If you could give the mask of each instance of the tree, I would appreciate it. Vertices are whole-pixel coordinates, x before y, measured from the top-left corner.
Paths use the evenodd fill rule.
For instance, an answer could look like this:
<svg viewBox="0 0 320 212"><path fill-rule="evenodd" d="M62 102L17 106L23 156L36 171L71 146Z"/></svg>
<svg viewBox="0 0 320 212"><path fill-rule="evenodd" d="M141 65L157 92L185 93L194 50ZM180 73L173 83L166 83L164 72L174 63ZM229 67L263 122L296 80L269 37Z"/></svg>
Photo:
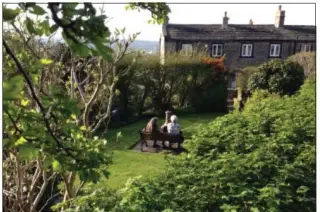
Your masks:
<svg viewBox="0 0 320 212"><path fill-rule="evenodd" d="M3 6L3 20L10 25L8 33L13 33L12 38L7 36L3 39L4 65L3 101L4 115L4 137L3 146L5 158L3 163L5 183L3 192L5 205L5 211L44 211L62 192L64 202L78 195L85 182L97 182L102 175L108 176L107 168L111 162L111 158L107 151L106 141L98 137L93 136L103 121L107 120L110 116L110 110L115 92L115 86L119 77L126 73L117 70L116 65L125 53L128 46L135 36L131 37L128 41L119 42L111 37L111 33L105 24L106 16L98 13L91 3L70 3L66 4L52 3L47 4L48 11L38 4L34 3L20 3L18 8L12 9ZM65 58L53 58L47 54L50 50L50 42L45 44L39 40L39 36L50 36L59 29L63 30L62 35L67 45L70 58L70 66L61 63ZM110 82L108 104L107 110L97 119L90 123L88 117L93 105L98 102L99 95L106 81ZM81 84L88 81L79 81L76 75L92 61L89 57L93 57L96 62L87 73L91 79L91 87L82 92ZM165 19L167 12L163 13L163 3L155 4L149 3L150 11L157 14L158 20ZM71 74L69 88L60 83L60 75ZM86 57L84 64L74 64L76 57ZM120 49L114 53L110 46L115 41ZM63 189L56 187L59 182L63 183ZM80 180L80 184L75 184L76 175ZM23 24L17 24L24 17ZM79 98L84 107L82 111ZM30 14L36 15L35 19ZM116 37L120 35L118 30ZM54 189L50 189L50 183ZM79 122L80 116L83 121Z"/></svg>

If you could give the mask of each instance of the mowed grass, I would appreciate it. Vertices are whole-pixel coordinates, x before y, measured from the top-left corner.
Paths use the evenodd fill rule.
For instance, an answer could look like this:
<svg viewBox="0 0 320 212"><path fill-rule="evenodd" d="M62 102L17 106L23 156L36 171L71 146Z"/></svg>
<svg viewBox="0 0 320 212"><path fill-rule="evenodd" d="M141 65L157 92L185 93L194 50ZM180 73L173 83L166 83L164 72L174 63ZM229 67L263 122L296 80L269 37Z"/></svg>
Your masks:
<svg viewBox="0 0 320 212"><path fill-rule="evenodd" d="M133 177L140 176L147 178L148 177L154 177L166 167L165 154L161 154L141 152L136 152L129 149L137 143L139 139L138 131L144 128L148 121L149 120L142 120L136 123L117 129L111 129L108 133L106 137L114 153L113 163L108 170L111 172L109 179L103 179L100 183L94 186L102 186L102 184L111 188L118 188L124 186L128 179ZM180 125L186 139L190 138L194 131L199 127L205 127L207 123L211 122L217 117L224 114L215 114L212 113L208 114L193 114L181 116L178 117ZM160 119L159 125L164 124L164 119ZM120 131L122 136L116 136Z"/></svg>

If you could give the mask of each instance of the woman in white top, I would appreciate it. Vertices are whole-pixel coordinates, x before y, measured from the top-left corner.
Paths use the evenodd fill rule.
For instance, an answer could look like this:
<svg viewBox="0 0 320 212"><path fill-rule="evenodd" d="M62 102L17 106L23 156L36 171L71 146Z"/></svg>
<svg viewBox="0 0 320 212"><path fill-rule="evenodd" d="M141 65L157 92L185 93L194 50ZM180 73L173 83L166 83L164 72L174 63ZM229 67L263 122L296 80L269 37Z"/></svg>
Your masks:
<svg viewBox="0 0 320 212"><path fill-rule="evenodd" d="M176 115L172 115L170 118L171 122L167 124L167 128L168 132L169 133L173 135L177 135L180 134L180 126L177 122L177 118L178 119Z"/></svg>
<svg viewBox="0 0 320 212"><path fill-rule="evenodd" d="M184 139L183 135L182 137L182 132L180 130L180 126L177 122L178 119L176 115L172 115L170 118L171 122L167 124L167 129L169 134L176 135L180 135L181 139L181 142L178 143L178 147L180 150L181 146L181 143L183 143ZM171 142L169 146L171 149Z"/></svg>

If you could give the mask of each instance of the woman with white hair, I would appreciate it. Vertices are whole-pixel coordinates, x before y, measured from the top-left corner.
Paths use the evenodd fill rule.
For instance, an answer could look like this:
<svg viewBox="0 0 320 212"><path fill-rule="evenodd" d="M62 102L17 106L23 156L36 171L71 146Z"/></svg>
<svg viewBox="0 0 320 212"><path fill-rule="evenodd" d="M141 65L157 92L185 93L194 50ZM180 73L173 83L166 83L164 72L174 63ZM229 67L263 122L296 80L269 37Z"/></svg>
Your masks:
<svg viewBox="0 0 320 212"><path fill-rule="evenodd" d="M167 130L169 134L175 135L179 135L180 133L180 126L177 122L178 119L176 115L172 115L170 118L171 122L167 124Z"/></svg>
<svg viewBox="0 0 320 212"><path fill-rule="evenodd" d="M172 115L170 118L171 122L167 124L167 129L169 134L176 135L180 135L181 139L181 143L178 143L178 148L182 147L180 145L182 142L183 144L184 138L182 135L182 132L180 130L180 126L177 122L178 119L176 115ZM171 148L171 144L170 142L169 148Z"/></svg>

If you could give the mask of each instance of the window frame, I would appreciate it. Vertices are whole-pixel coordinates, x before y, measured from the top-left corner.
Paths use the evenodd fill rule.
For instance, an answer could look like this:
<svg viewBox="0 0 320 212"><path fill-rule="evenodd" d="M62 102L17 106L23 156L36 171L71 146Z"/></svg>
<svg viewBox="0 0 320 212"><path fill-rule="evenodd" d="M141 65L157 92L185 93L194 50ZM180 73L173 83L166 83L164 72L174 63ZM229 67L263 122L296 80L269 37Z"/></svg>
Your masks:
<svg viewBox="0 0 320 212"><path fill-rule="evenodd" d="M221 57L223 54L223 44L219 43L221 44L217 43L215 43L211 45L211 56L214 57ZM221 46L221 53L219 56L218 54L214 54L213 50L214 52L214 46L217 46L217 53L218 51L218 47Z"/></svg>
<svg viewBox="0 0 320 212"><path fill-rule="evenodd" d="M280 58L282 53L282 45L279 43L271 43L269 47L269 57L274 58ZM278 55L274 54L270 54L273 52L271 52L272 48L272 46L279 46L279 54ZM275 51L276 53L276 48Z"/></svg>
<svg viewBox="0 0 320 212"><path fill-rule="evenodd" d="M193 52L193 47L192 43L183 43L181 44L181 48L180 52L183 53L184 56L191 56ZM191 47L191 52L186 51L184 52L185 49L182 47L185 45L190 45Z"/></svg>
<svg viewBox="0 0 320 212"><path fill-rule="evenodd" d="M253 43L242 43L241 46L240 53L241 57L246 58L252 58L253 57L254 47ZM244 46L251 46L251 54L249 55L245 54L244 56L243 51Z"/></svg>
<svg viewBox="0 0 320 212"><path fill-rule="evenodd" d="M312 50L312 45L310 44L301 44L300 52L311 52ZM305 48L304 49L303 51L303 47L308 47L307 46L309 47L309 51L304 51L307 49Z"/></svg>

